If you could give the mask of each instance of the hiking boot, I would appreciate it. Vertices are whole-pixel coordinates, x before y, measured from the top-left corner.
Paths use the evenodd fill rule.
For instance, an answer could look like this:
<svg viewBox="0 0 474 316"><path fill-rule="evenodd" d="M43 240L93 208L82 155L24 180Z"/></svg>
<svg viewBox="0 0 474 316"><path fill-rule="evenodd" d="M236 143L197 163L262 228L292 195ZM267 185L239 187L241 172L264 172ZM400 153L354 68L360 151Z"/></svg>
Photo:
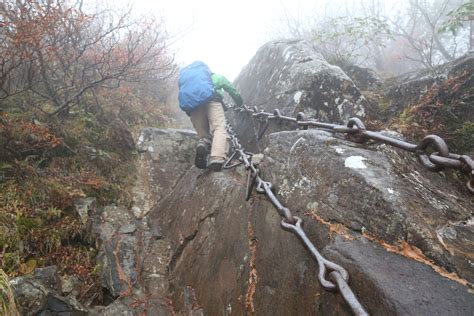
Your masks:
<svg viewBox="0 0 474 316"><path fill-rule="evenodd" d="M200 169L206 169L207 167L207 161L211 146L210 141L204 138L203 138L198 141L198 143L196 148L195 165L196 167Z"/></svg>
<svg viewBox="0 0 474 316"><path fill-rule="evenodd" d="M211 157L210 160L209 165L209 169L211 169L213 171L221 171L221 170L223 166L226 161L226 159L221 157Z"/></svg>

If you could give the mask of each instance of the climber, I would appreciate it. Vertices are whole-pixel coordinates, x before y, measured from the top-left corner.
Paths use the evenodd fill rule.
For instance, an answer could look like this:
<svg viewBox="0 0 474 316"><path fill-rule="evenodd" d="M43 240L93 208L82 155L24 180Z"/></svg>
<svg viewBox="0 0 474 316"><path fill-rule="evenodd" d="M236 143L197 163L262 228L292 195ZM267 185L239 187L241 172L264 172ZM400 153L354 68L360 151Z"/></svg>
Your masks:
<svg viewBox="0 0 474 316"><path fill-rule="evenodd" d="M224 113L225 107L223 100L224 94L224 90L231 96L234 101L236 106L240 107L243 103L242 97L236 89L224 76L213 73L206 64L200 61L196 61L191 64L181 69L179 75L179 104L181 109L187 113L200 139L199 140L196 149L195 164L197 168L204 169L208 168L214 171L220 171L226 160L227 155L229 151L229 136L225 127L225 117Z"/></svg>

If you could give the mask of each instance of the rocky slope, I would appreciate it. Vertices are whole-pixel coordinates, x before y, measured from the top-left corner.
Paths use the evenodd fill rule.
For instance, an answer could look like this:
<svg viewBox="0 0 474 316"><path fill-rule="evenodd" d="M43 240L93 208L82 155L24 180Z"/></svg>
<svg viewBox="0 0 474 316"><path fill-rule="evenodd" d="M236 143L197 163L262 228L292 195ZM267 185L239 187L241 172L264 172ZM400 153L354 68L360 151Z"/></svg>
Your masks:
<svg viewBox="0 0 474 316"><path fill-rule="evenodd" d="M325 255L347 268L351 275L351 286L370 313L427 315L452 313L466 315L474 308L469 288L438 274L426 261L458 273L456 280L463 282L462 277L472 280L466 249L470 243L470 223L465 221L470 215L469 196L458 192L439 175L420 170L413 159L384 146L362 148L320 130L272 133L261 164L264 177L277 185L277 193L294 214L304 218L307 234ZM269 202L256 194L249 202L245 202L246 173L242 166L234 170L217 173L204 172L191 167L171 195L162 199L151 214L154 225L159 225L171 245L172 258L170 262L172 298L175 310L185 312L192 305L210 315L253 312L257 314L347 314L348 310L339 296L321 289L317 280L317 266L297 238L280 228L278 214ZM392 252L408 253L426 263L421 263Z"/></svg>
<svg viewBox="0 0 474 316"><path fill-rule="evenodd" d="M261 110L273 112L274 109L279 109L281 114L295 116L298 112L303 111L310 117L318 117L319 121L337 123L346 123L349 118L356 116L361 118L365 117L367 102L350 78L338 67L330 64L307 42L293 41L295 42L271 42L263 46L236 79L235 85L241 93L245 103L251 107L256 106ZM253 122L246 113L229 113L228 118L234 127L237 134L246 148L253 151L262 150L265 146L265 139L259 144L255 143ZM288 128L283 123L276 126L272 123L267 131L271 132Z"/></svg>
<svg viewBox="0 0 474 316"><path fill-rule="evenodd" d="M465 188L449 181L442 173L432 173L424 170L412 155L385 145L372 144L357 145L322 130L272 132L259 145L255 140L254 124L245 113L228 113L242 140L253 149L259 149L264 153L260 165L263 177L275 184L277 194L295 214L304 218L308 235L323 253L349 270L354 291L371 314L470 314L474 307L470 289L474 276L472 272L472 198ZM254 195L249 202L245 202L246 171L241 167L220 173L203 172L191 167L170 194L160 200L150 215L155 226L159 226L171 245L170 263L172 299L175 310L183 313L192 309L212 315L217 314L345 314L349 311L339 295L322 290L316 278L317 266L296 238L280 228L278 213L263 196ZM344 97L351 106L349 116L359 114L365 101L352 81L338 68L329 65L304 42L277 42L264 45L236 81L247 103L268 110L275 106L288 115L304 109L312 115L323 112L332 114L325 119L340 122L346 119L344 112L339 112L336 97L331 105L333 110L324 111L325 103L313 103L309 97L316 87L321 87L318 93ZM277 73L282 73L278 80L272 81ZM157 137L154 147L160 147ZM346 91L352 91L352 99Z"/></svg>
<svg viewBox="0 0 474 316"><path fill-rule="evenodd" d="M472 155L474 154L474 53L471 52L456 60L441 66L431 71L422 71L411 73L384 81L378 81L366 75L369 70L353 67L350 73L357 86L364 90L363 93L369 100L368 112L371 120L380 121L382 126L399 131L411 139L418 142L427 134L437 134L445 139L450 149Z"/></svg>
<svg viewBox="0 0 474 316"><path fill-rule="evenodd" d="M196 137L193 131L149 128L143 130L137 144L140 153L133 207L109 206L104 209L86 208L90 239L96 243L99 250L100 274L111 300L108 305L85 308L71 301L74 296L63 281L50 287L41 279L17 279L15 284L39 284L33 292L41 294L37 306L22 306L24 313L49 315L58 311L57 300L68 302L68 311L104 315L244 315L349 315L350 311L339 293L324 291L317 278L318 266L298 238L280 227L281 218L266 197L253 191L250 200L246 201L247 170L242 166L216 173L200 170L193 166ZM260 155L253 160L260 168L262 178L274 184L274 191L284 205L304 220L304 228L309 238L325 257L346 268L350 275L350 286L364 307L372 315L471 315L474 310L474 299L472 195L461 185L442 173L433 173L424 169L412 154L377 143L358 144L348 141L339 135L317 129L299 130L274 124L259 143L255 137L256 123L245 113L228 111L227 115L245 146ZM355 83L340 68L330 65L306 42L272 42L262 47L236 81L248 105L256 105L268 111L278 107L287 116L303 111L320 120L341 123L353 116L365 117L368 104Z"/></svg>

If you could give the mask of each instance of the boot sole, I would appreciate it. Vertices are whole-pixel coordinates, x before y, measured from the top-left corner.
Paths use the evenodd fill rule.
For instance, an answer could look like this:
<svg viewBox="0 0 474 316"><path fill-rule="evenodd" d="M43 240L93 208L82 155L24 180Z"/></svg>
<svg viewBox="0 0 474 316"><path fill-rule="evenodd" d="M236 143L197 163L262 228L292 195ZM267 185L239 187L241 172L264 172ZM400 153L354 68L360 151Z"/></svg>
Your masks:
<svg viewBox="0 0 474 316"><path fill-rule="evenodd" d="M198 145L196 149L195 164L196 167L200 169L206 169L207 167L207 158L209 153L205 145Z"/></svg>
<svg viewBox="0 0 474 316"><path fill-rule="evenodd" d="M224 163L222 162L211 162L209 165L209 169L216 172L221 171Z"/></svg>

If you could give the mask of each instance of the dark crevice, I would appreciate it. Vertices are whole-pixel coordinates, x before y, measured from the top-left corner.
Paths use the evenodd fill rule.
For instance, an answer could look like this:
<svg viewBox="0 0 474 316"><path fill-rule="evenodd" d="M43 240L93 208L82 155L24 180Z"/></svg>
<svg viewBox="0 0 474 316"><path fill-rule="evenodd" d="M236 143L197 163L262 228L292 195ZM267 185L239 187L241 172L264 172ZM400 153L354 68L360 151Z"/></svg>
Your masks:
<svg viewBox="0 0 474 316"><path fill-rule="evenodd" d="M186 247L196 236L203 222L208 219L216 216L218 212L213 212L207 215L199 221L196 228L192 234L188 236L185 237L183 241L178 247L171 258L169 263L168 266L168 273L171 274L175 267L177 262L180 258Z"/></svg>
<svg viewBox="0 0 474 316"><path fill-rule="evenodd" d="M108 288L104 287L102 287L101 298L100 300L95 300L92 305L96 305L107 306L113 303L115 300L114 296L112 294Z"/></svg>

